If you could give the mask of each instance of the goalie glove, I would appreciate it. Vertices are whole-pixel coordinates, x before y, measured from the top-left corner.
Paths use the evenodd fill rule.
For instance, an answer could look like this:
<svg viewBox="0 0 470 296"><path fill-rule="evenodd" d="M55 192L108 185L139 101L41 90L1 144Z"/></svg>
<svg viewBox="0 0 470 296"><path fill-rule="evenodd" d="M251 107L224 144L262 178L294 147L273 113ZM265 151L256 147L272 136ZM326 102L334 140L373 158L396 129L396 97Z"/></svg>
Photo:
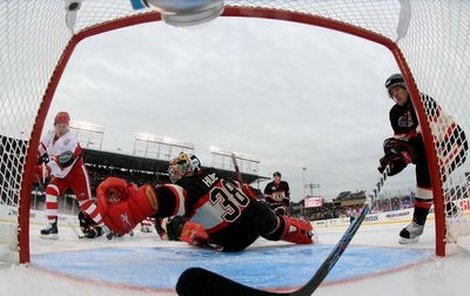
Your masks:
<svg viewBox="0 0 470 296"><path fill-rule="evenodd" d="M414 149L405 141L399 140L395 138L389 138L384 141L383 147L385 155L379 160L380 164L378 169L381 174L385 169L388 165L390 167L389 176L395 175L401 172L410 163L414 163Z"/></svg>
<svg viewBox="0 0 470 296"><path fill-rule="evenodd" d="M176 216L168 222L167 227L167 232L169 240L180 240L192 245L201 247L205 245L209 242L209 237L207 233L204 228L200 225L194 222L190 221L186 218L182 216Z"/></svg>

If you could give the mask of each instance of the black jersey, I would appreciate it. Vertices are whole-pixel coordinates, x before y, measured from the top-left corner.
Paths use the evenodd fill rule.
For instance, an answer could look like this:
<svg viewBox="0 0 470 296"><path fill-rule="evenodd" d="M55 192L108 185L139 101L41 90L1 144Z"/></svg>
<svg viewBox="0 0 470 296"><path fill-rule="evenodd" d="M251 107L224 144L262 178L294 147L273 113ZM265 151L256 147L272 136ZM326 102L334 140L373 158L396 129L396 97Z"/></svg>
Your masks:
<svg viewBox="0 0 470 296"><path fill-rule="evenodd" d="M444 112L439 104L431 97L425 94L419 94L425 110L428 123L432 133L436 141L435 146L440 167L445 167L445 173L447 174L451 172L465 161L468 149L468 145L465 134L462 128L456 123L452 117ZM404 106L394 105L390 111L390 122L396 138L406 140L412 145L415 150L415 154L424 162L426 161L424 144L417 115L410 99Z"/></svg>
<svg viewBox="0 0 470 296"><path fill-rule="evenodd" d="M220 177L215 169L202 169L197 175L193 176L184 177L175 184L167 184L156 188L157 197L159 201L159 208L156 218L176 216L184 216L192 221L202 225L209 235L219 231L238 220L250 203L250 199L245 195L236 182L224 179Z"/></svg>
<svg viewBox="0 0 470 296"><path fill-rule="evenodd" d="M396 138L404 138L408 140L414 138L418 135L417 128L419 124L417 116L410 99L406 104L402 106L396 103L391 109L389 115L390 122Z"/></svg>
<svg viewBox="0 0 470 296"><path fill-rule="evenodd" d="M268 183L265 188L264 193L266 196L266 201L269 203L278 203L289 204L290 195L290 191L288 183L284 181L282 181L278 184L277 184L273 181L269 183Z"/></svg>

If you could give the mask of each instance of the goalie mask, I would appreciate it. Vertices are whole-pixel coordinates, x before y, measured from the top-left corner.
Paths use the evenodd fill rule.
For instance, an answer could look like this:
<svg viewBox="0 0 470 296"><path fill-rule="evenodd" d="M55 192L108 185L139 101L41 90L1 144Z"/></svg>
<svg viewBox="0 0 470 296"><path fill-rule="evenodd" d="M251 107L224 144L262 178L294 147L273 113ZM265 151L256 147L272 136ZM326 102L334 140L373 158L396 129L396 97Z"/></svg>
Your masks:
<svg viewBox="0 0 470 296"><path fill-rule="evenodd" d="M178 156L171 161L169 165L168 172L171 182L175 183L182 178L188 176L192 176L201 168L201 164L199 159L194 155L181 152Z"/></svg>

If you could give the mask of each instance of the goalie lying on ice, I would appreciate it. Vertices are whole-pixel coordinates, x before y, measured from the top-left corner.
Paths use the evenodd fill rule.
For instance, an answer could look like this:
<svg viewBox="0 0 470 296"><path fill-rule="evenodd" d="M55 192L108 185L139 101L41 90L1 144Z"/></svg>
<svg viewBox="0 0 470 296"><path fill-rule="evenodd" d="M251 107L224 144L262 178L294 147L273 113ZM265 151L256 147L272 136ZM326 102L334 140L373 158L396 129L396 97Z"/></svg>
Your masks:
<svg viewBox="0 0 470 296"><path fill-rule="evenodd" d="M147 184L139 188L134 185L128 184L125 180L113 177L108 178L100 184L97 190L98 203L103 219L110 229L119 234L124 234L130 231L139 223L148 216L152 216L158 219L169 217L173 217L167 228L169 239L178 239L197 246L217 246L217 249L225 251L239 251L244 249L261 236L269 240L282 240L299 244L312 244L313 229L310 223L295 218L278 215L266 206L256 200L248 184L240 184L235 181L221 178L214 168L202 169L197 156L182 153L171 162L169 168L169 174L173 184L165 184L157 187Z"/></svg>

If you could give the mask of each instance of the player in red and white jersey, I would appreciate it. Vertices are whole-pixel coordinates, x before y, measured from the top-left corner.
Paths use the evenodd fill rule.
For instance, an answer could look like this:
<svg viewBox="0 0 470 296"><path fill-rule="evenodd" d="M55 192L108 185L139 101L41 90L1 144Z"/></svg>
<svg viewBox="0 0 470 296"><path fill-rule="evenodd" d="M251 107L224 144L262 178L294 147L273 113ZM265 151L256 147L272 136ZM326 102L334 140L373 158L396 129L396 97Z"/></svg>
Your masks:
<svg viewBox="0 0 470 296"><path fill-rule="evenodd" d="M58 207L57 198L64 195L65 191L69 188L71 188L77 200L82 211L88 214L91 219L98 225L103 225L101 216L97 208L95 203L91 198L90 185L87 172L81 154L81 148L76 137L70 132L69 127L70 117L67 112L60 112L55 116L54 123L54 128L49 131L41 141L38 150L38 164L35 169L37 179L43 183L49 175L51 178L46 188L46 212L49 225L40 231L43 238L47 238L56 239L58 234L57 221Z"/></svg>
<svg viewBox="0 0 470 296"><path fill-rule="evenodd" d="M238 251L247 247L261 236L269 240L282 240L300 244L312 244L312 227L310 223L290 217L278 215L263 203L259 202L250 187L245 184L241 185L235 181L221 178L214 168L201 169L200 163L196 156L183 153L170 162L169 172L170 178L174 184L166 184L155 187L151 185L145 185L139 188L135 188L122 179L110 177L100 184L97 191L98 204L104 220L111 230L120 234L124 234L134 228L136 224L149 216L153 216L157 219L172 217L167 225L166 234L170 240L181 240L197 246L217 246L218 250L229 251Z"/></svg>

